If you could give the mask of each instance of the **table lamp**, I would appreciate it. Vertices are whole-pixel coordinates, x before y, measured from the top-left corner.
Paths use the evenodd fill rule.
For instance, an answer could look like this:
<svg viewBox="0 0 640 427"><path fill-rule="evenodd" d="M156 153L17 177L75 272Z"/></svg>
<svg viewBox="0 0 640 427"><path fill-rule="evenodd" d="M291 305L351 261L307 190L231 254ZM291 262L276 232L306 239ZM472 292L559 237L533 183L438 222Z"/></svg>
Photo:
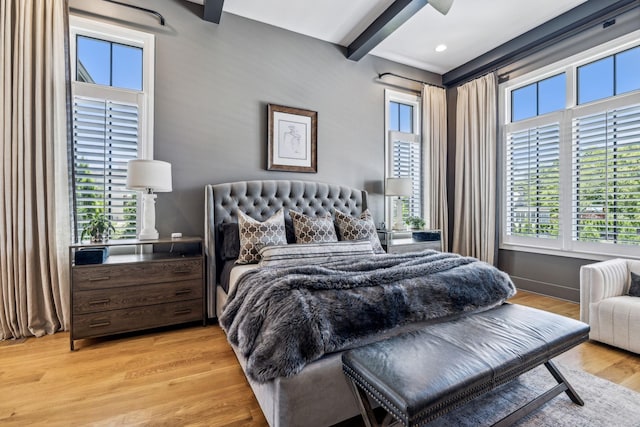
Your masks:
<svg viewBox="0 0 640 427"><path fill-rule="evenodd" d="M155 160L145 160L137 159L128 161L127 181L126 184L127 189L142 191L143 193L142 203L144 212L142 224L142 229L137 237L141 240L146 240L157 239L159 235L155 227L155 202L156 194L153 192L172 192L171 164L167 162Z"/></svg>
<svg viewBox="0 0 640 427"><path fill-rule="evenodd" d="M394 230L400 230L405 228L402 221L402 202L401 198L411 196L413 191L411 178L387 178L385 186L385 196L393 197L397 197L396 202L396 209L393 227Z"/></svg>

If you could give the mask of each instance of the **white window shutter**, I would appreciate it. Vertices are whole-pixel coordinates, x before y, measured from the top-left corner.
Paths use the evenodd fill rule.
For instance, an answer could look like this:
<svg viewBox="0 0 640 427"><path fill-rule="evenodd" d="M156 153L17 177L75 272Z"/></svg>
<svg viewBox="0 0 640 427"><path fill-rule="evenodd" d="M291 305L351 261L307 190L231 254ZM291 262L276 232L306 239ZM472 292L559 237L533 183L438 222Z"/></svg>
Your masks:
<svg viewBox="0 0 640 427"><path fill-rule="evenodd" d="M137 209L136 193L126 189L127 162L138 157L139 133L139 109L137 105L107 100L75 96L73 107L74 181L74 195L76 207L76 221L78 225L78 232L81 232L90 215L101 210L113 221L116 231L111 238L135 238Z"/></svg>
<svg viewBox="0 0 640 427"><path fill-rule="evenodd" d="M559 239L560 185L559 164L560 146L560 127L558 123L554 123L510 133L507 135L506 180L506 212L505 223L507 235L512 236L552 239Z"/></svg>
<svg viewBox="0 0 640 427"><path fill-rule="evenodd" d="M398 132L390 132L391 145L392 151L392 176L402 178L411 178L413 194L408 198L404 200L405 207L403 211L405 219L410 216L416 216L422 218L422 191L421 180L422 174L421 167L422 163L421 154L421 143L418 135Z"/></svg>
<svg viewBox="0 0 640 427"><path fill-rule="evenodd" d="M573 188L572 197L572 237L573 241L608 243L627 245L640 245L640 104L627 107L610 110L575 118L573 122L572 173Z"/></svg>

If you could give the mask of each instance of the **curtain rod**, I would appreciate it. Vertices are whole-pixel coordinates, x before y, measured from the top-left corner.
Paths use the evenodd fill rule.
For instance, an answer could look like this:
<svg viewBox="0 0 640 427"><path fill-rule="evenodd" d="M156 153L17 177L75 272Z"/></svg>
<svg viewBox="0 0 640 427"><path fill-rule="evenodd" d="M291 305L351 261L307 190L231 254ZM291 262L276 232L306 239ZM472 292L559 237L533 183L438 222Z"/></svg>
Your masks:
<svg viewBox="0 0 640 427"><path fill-rule="evenodd" d="M445 87L435 84L403 76L390 72L386 72L378 75L378 78L381 79L386 76L388 75L407 80L426 85L440 88L445 89L447 89Z"/></svg>
<svg viewBox="0 0 640 427"><path fill-rule="evenodd" d="M160 13L153 10L134 5L125 3L119 1L113 0L102 0L104 1L112 3L131 8L149 13L155 15L159 20L161 25L164 26L165 24L165 19Z"/></svg>

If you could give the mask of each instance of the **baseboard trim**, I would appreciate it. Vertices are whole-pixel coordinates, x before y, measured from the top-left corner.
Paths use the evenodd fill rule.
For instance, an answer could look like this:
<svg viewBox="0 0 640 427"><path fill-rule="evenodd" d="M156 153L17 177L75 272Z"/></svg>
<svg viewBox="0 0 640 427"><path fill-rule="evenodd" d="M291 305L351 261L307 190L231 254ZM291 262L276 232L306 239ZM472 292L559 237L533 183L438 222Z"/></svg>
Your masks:
<svg viewBox="0 0 640 427"><path fill-rule="evenodd" d="M572 288L556 284L537 281L526 278L511 275L511 277L517 288L539 294L579 303L580 299L580 293L579 289Z"/></svg>

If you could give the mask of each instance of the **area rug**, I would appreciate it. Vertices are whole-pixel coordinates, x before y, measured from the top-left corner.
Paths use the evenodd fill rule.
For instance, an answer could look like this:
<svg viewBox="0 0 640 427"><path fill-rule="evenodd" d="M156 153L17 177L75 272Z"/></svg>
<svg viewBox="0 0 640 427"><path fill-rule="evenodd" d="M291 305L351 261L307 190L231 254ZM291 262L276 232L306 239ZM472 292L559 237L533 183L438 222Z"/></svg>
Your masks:
<svg viewBox="0 0 640 427"><path fill-rule="evenodd" d="M640 427L640 393L597 377L583 371L576 370L557 364L558 368L584 401L584 406L575 405L564 392L533 413L519 421L515 426L522 427L538 427L542 426L557 427ZM557 384L545 366L541 366L504 385L458 409L428 424L429 427L449 427L454 426L467 427L488 426L498 421L523 404Z"/></svg>

